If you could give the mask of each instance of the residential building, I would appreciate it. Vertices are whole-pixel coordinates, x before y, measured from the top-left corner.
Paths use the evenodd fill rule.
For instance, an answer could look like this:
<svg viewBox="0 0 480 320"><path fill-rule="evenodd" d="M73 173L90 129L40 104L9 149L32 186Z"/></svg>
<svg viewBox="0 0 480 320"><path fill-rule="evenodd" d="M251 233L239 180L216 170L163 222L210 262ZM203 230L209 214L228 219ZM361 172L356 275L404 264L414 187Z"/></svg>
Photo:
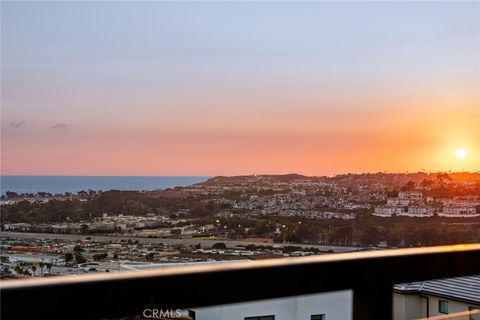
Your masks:
<svg viewBox="0 0 480 320"><path fill-rule="evenodd" d="M472 207L458 206L447 206L449 207L444 207L442 211L438 214L439 216L448 217L475 217L480 216L480 212L478 214L476 208Z"/></svg>
<svg viewBox="0 0 480 320"><path fill-rule="evenodd" d="M41 262L54 265L60 266L65 265L65 260L63 256L50 255L38 254L1 254L2 259L5 258L8 262L13 263L17 262L34 263L39 263Z"/></svg>
<svg viewBox="0 0 480 320"><path fill-rule="evenodd" d="M317 294L275 299L225 305L193 309L196 315L196 320L291 320L295 319L318 320L343 320L352 318L352 292L349 290Z"/></svg>
<svg viewBox="0 0 480 320"><path fill-rule="evenodd" d="M418 282L398 284L394 286L394 320L408 320L442 315L475 310L480 309L480 275L473 276L441 279ZM476 314L468 317L472 320L480 320L480 314Z"/></svg>

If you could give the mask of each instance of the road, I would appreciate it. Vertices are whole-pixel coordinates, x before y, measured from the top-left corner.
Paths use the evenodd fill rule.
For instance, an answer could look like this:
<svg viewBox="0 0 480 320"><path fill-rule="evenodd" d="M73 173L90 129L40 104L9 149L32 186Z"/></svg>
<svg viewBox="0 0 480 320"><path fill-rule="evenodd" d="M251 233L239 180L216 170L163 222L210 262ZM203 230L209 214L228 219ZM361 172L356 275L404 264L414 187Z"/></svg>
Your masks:
<svg viewBox="0 0 480 320"><path fill-rule="evenodd" d="M134 241L138 240L139 243L173 244L190 245L200 244L204 248L210 248L214 243L221 242L225 243L227 247L231 248L240 245L247 245L251 244L256 245L271 245L276 247L291 246L296 246L304 248L312 247L322 251L327 251L331 250L336 253L355 251L360 249L356 247L330 246L303 244L293 244L289 243L285 244L275 243L267 243L236 240L209 240L189 238L176 239L168 238L151 238L128 236L91 235L54 234L40 233L8 232L1 231L1 237L8 237L26 239L58 239L74 241L85 240L87 236L92 240L103 242L125 240L130 240Z"/></svg>

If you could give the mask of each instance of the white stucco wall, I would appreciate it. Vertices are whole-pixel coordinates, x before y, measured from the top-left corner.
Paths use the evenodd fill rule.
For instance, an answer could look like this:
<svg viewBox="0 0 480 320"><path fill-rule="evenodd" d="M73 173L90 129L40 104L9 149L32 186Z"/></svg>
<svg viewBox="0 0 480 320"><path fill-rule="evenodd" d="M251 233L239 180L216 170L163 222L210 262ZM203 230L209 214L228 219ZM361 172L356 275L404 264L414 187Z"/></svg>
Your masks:
<svg viewBox="0 0 480 320"><path fill-rule="evenodd" d="M430 312L430 316L434 316L441 315L443 314L438 312L438 306L439 300L444 300L448 301L448 313L450 314L460 312L468 311L469 307L470 306L474 307L472 306L480 307L479 305L469 304L464 303L436 297L432 296L429 296Z"/></svg>
<svg viewBox="0 0 480 320"><path fill-rule="evenodd" d="M260 301L202 308L193 309L196 313L196 320L242 320L246 317L269 315L275 315L275 320L310 320L310 315L321 314L326 314L326 320L347 320L352 319L352 292L348 290L326 293Z"/></svg>
<svg viewBox="0 0 480 320"><path fill-rule="evenodd" d="M408 295L393 293L393 320L399 320L416 319L426 317L426 300L419 295L413 294Z"/></svg>
<svg viewBox="0 0 480 320"><path fill-rule="evenodd" d="M474 307L480 307L477 305L460 302L428 295L423 296L416 294L406 294L393 293L393 299L394 303L393 308L393 320L410 320L427 317L426 311L427 309L427 301L426 297L428 298L429 308L429 317L443 315L437 311L439 311L438 300L444 300L448 301L448 313L450 314L467 311L469 310L469 306Z"/></svg>

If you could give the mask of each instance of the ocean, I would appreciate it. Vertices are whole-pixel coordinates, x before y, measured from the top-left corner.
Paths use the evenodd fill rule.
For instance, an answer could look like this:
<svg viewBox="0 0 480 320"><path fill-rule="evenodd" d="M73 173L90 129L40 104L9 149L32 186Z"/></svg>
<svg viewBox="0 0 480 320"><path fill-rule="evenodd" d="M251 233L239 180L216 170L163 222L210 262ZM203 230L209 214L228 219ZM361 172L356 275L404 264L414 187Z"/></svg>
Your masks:
<svg viewBox="0 0 480 320"><path fill-rule="evenodd" d="M1 195L5 195L6 191L10 191L18 193L25 193L48 192L54 194L69 192L74 193L83 190L99 190L103 191L115 189L116 190L126 190L135 191L150 190L172 188L176 186L185 186L205 181L211 177L203 176L11 176L1 175L0 182Z"/></svg>

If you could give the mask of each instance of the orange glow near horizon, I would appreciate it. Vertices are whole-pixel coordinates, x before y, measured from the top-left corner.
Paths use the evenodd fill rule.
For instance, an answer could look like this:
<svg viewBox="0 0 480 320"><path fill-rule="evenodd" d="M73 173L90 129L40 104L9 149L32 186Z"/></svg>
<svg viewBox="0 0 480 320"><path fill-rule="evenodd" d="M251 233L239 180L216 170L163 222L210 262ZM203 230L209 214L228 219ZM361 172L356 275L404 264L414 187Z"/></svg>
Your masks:
<svg viewBox="0 0 480 320"><path fill-rule="evenodd" d="M349 172L370 172L387 171L391 172L438 171L479 171L480 154L477 140L466 135L448 140L442 134L421 130L404 131L400 123L395 129L382 126L366 128L366 124L360 128L354 125L339 132L333 128L309 133L307 125L304 133L251 131L247 133L233 130L176 131L158 131L143 129L133 134L119 131L84 134L71 129L60 135L43 137L39 134L33 141L29 138L12 145L8 139L4 141L2 156L2 174L91 175L221 175L279 173L297 173L311 175L327 175ZM460 138L469 155L460 160L454 152Z"/></svg>
<svg viewBox="0 0 480 320"><path fill-rule="evenodd" d="M296 107L304 113L266 114L259 113L254 117L242 109L235 109L224 115L205 112L205 120L194 122L191 115L174 114L167 121L152 117L135 123L136 119L124 117L102 127L91 122L53 130L40 125L27 123L18 129L7 125L2 126L2 174L55 175L221 175L277 173L297 173L309 175L328 175L350 172L480 171L480 131L476 122L480 113L470 112L476 106L466 103L462 107L433 99L436 108L427 106L405 109L412 101L396 101L388 114L376 114L362 108L354 109L354 114L323 116L320 110L315 114L306 107ZM469 151L467 156L460 160L455 153L459 147ZM390 100L385 97L385 105ZM436 113L441 108L443 113Z"/></svg>
<svg viewBox="0 0 480 320"><path fill-rule="evenodd" d="M410 101L401 102L397 100L388 114L376 114L360 108L350 115L330 116L315 115L303 108L304 113L266 114L257 113L256 117L245 116L245 110L231 110L230 115L206 114L205 121L187 121L192 115L175 114L165 121L161 118L151 118L135 123L136 119L124 117L101 127L93 123L79 124L53 130L39 124L24 124L19 129L7 125L2 127L2 174L17 175L217 175L296 173L311 175L330 175L340 173L355 172L480 171L480 131L476 122L475 106L467 103L461 108L465 113L458 113L459 107L439 102L435 99L433 103L444 111L439 115L433 107L411 108L406 113L404 106L409 105ZM468 151L468 155L462 159L456 158L455 151L460 147Z"/></svg>

